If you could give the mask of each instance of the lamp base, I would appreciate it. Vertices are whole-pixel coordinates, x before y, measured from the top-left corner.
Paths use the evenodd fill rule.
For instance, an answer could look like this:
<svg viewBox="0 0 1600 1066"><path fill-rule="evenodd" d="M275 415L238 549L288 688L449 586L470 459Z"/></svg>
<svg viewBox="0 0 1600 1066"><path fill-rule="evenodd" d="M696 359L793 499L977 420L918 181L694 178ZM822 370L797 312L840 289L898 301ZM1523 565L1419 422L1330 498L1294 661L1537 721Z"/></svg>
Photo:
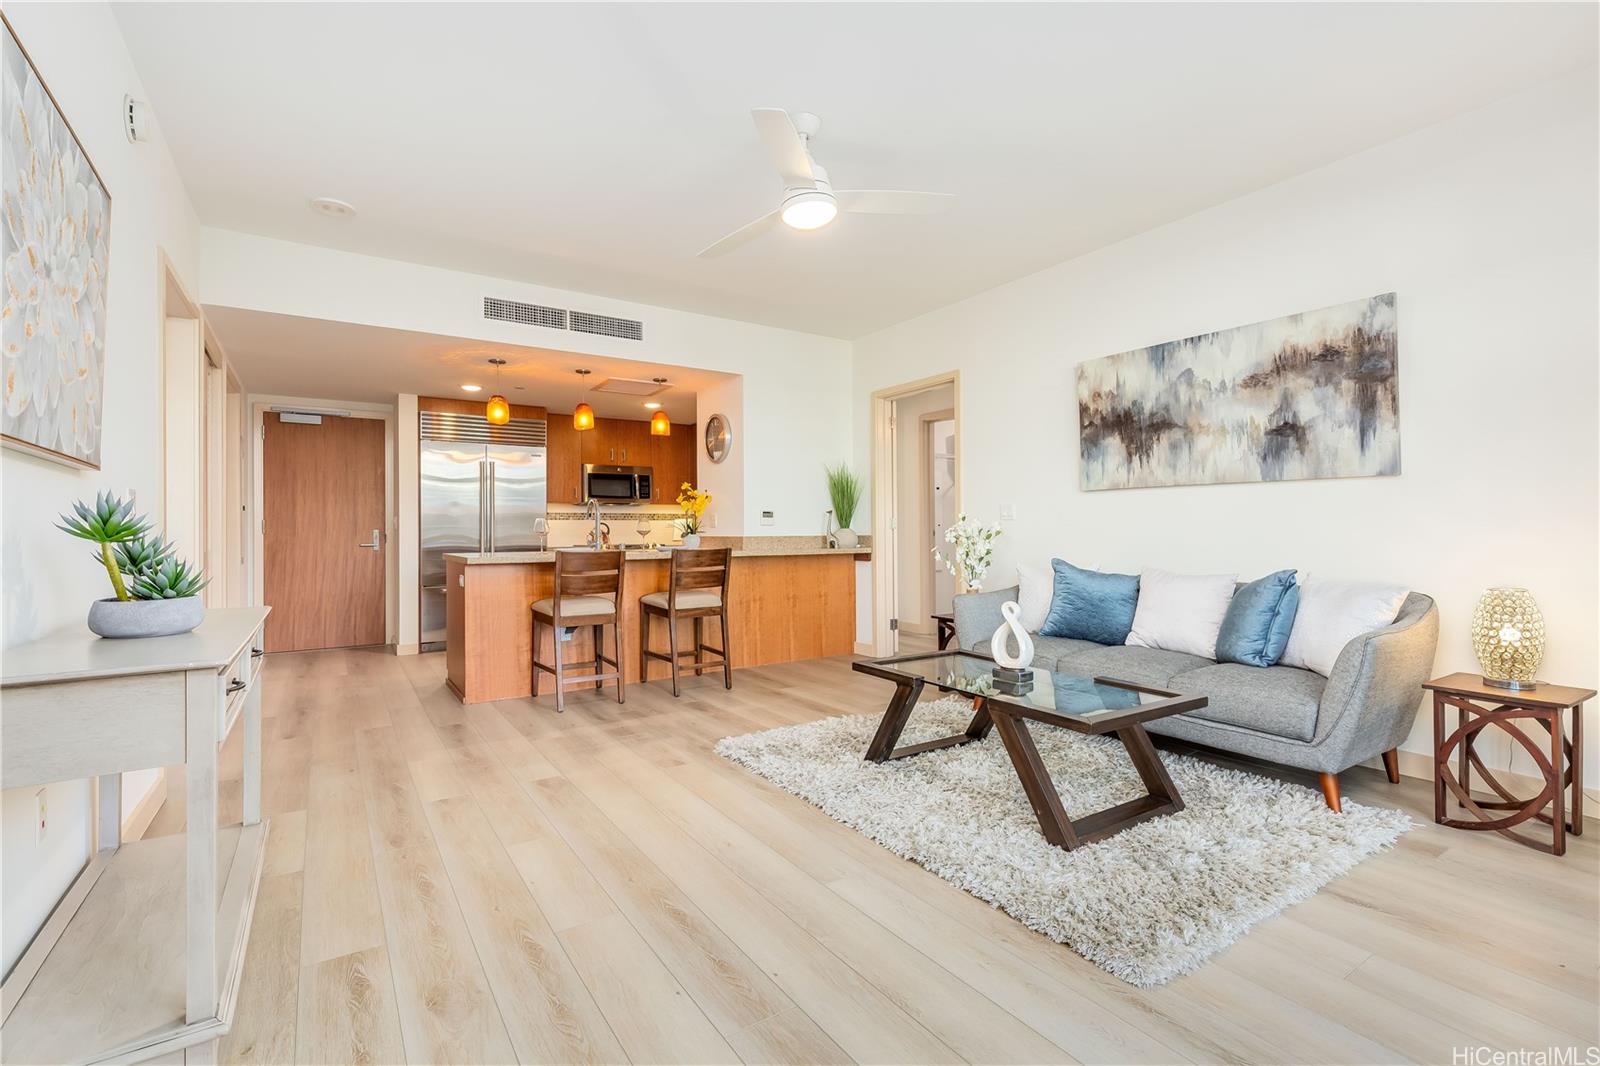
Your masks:
<svg viewBox="0 0 1600 1066"><path fill-rule="evenodd" d="M1504 689L1512 691L1527 691L1537 689L1538 681L1526 681L1510 679L1502 679L1492 678L1484 675L1482 679L1486 686Z"/></svg>

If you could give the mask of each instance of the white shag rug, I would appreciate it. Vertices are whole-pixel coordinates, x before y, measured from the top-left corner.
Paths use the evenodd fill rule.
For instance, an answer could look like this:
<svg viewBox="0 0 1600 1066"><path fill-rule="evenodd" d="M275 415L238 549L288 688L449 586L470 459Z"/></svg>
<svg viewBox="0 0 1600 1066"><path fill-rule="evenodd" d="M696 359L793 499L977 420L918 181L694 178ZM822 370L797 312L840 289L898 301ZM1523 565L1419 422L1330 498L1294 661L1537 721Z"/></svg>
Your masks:
<svg viewBox="0 0 1600 1066"><path fill-rule="evenodd" d="M1193 969L1243 935L1252 925L1303 899L1394 842L1414 824L1404 812L1344 802L1344 814L1331 812L1318 791L1181 755L1160 753L1187 806L1178 814L1157 817L1099 842L1069 852L1046 843L998 734L979 742L878 765L862 758L879 720L876 716L844 716L722 739L716 752L810 802L903 858L908 858L1136 986L1158 985ZM1144 789L1119 740L1030 723L1030 730L1071 817L1080 817L1143 794ZM964 730L972 712L966 700L950 697L919 705L899 743L910 744Z"/></svg>

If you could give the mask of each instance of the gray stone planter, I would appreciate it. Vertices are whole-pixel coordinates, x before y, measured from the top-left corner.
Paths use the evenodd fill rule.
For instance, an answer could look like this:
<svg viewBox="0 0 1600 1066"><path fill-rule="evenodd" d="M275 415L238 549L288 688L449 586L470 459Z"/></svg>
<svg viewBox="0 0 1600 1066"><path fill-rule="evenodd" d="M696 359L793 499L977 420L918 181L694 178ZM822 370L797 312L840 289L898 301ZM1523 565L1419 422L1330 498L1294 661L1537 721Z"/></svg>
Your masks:
<svg viewBox="0 0 1600 1066"><path fill-rule="evenodd" d="M200 596L168 599L120 601L116 599L100 599L91 605L87 621L90 630L102 638L137 638L175 635L191 631L204 620L205 608Z"/></svg>

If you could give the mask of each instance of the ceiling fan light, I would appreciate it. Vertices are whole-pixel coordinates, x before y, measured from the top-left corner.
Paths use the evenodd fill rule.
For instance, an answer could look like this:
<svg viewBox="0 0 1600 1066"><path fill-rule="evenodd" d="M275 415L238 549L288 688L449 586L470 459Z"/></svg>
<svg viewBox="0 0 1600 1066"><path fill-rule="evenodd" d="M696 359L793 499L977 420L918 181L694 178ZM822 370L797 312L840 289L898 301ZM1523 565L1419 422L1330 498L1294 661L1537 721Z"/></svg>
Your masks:
<svg viewBox="0 0 1600 1066"><path fill-rule="evenodd" d="M665 411L657 410L652 416L650 422L650 434L654 436L671 436L671 422Z"/></svg>
<svg viewBox="0 0 1600 1066"><path fill-rule="evenodd" d="M572 416L575 430L582 431L594 429L595 417L592 407L586 402L580 402L576 407Z"/></svg>
<svg viewBox="0 0 1600 1066"><path fill-rule="evenodd" d="M792 228L800 230L814 230L827 225L836 217L838 210L835 198L829 193L818 191L808 191L795 194L785 201L781 213L782 221Z"/></svg>

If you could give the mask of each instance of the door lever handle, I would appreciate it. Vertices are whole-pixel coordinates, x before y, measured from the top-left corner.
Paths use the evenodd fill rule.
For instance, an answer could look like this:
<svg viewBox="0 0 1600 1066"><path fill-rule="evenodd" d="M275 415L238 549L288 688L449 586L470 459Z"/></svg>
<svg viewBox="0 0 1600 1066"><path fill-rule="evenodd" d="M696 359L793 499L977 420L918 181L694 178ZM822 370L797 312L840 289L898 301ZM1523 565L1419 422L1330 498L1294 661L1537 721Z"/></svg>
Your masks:
<svg viewBox="0 0 1600 1066"><path fill-rule="evenodd" d="M367 548L376 552L381 550L381 530L377 528L373 528L371 535L371 541L369 542L356 545L361 548Z"/></svg>

